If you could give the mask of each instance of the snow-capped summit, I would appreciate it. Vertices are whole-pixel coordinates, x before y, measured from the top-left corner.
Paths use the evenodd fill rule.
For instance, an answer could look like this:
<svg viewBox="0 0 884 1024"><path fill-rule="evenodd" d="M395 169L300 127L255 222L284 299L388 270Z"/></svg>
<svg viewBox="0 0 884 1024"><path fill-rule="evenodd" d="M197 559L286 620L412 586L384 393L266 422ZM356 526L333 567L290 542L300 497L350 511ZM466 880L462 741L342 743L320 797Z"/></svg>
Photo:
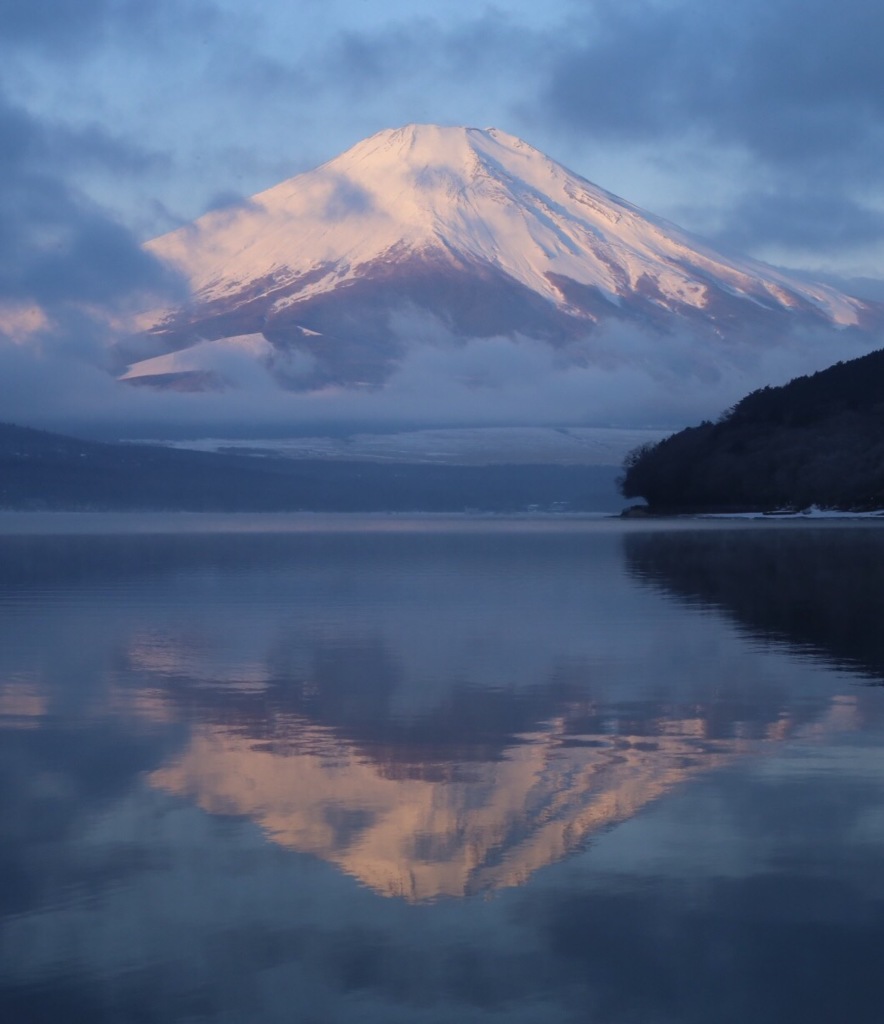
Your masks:
<svg viewBox="0 0 884 1024"><path fill-rule="evenodd" d="M419 330L414 324L434 318L462 338L520 334L577 350L602 321L616 320L669 334L685 323L725 337L750 330L784 330L796 322L861 328L875 314L869 305L822 284L810 284L756 261L727 257L697 239L588 182L519 139L495 129L410 125L376 134L313 171L300 174L234 207L210 212L192 224L147 243L151 253L175 264L191 282L193 300L184 308L156 313L148 331L157 355L131 367L125 377L161 382L186 372L205 382L212 341L226 339L264 357L294 387L330 383L382 383ZM196 367L181 352L200 345Z"/></svg>

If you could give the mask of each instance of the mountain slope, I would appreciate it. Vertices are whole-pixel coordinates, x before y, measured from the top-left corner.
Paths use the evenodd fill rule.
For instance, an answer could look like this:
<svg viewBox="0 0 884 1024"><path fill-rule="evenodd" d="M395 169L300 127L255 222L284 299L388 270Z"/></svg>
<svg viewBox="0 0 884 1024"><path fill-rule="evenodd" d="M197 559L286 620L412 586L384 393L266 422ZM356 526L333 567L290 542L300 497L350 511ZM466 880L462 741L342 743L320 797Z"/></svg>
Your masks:
<svg viewBox="0 0 884 1024"><path fill-rule="evenodd" d="M615 320L663 334L691 327L721 338L752 332L781 332L799 324L861 329L881 319L878 308L822 284L810 284L755 261L730 257L584 180L522 141L496 130L411 125L378 133L318 169L294 177L238 206L208 213L193 224L150 242L147 249L183 271L194 292L187 307L156 312L146 320L140 353L158 361L131 366L124 378L199 388L221 381L230 346L211 343L235 339L234 348L270 367L280 381L294 387L383 383L432 319L459 338L522 335L546 341L577 363L593 361L590 339L596 326ZM176 355L200 344L199 354Z"/></svg>

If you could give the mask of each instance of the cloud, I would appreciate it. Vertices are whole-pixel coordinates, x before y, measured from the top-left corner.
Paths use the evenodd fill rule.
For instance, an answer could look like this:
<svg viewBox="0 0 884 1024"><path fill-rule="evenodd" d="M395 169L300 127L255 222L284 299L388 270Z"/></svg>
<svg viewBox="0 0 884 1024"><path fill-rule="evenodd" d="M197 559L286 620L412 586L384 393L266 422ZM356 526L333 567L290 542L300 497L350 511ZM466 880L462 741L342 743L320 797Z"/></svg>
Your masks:
<svg viewBox="0 0 884 1024"><path fill-rule="evenodd" d="M82 49L83 45L100 37L102 27L111 15L114 8L122 6L110 0L33 0L26 4L11 0L0 0L0 23L3 27L2 36L4 46L32 46L50 51L55 55L61 50Z"/></svg>
<svg viewBox="0 0 884 1024"><path fill-rule="evenodd" d="M18 352L6 371L12 374L8 383L30 395L32 411L47 400L38 389L29 390L35 374L51 387L56 373L63 379L71 370L69 359L104 364L115 333L113 323L118 316L147 300L184 299L186 289L170 270L145 252L130 231L66 180L65 170L89 146L74 130L35 118L0 95L0 171L4 185L0 193L0 346L34 345L32 360ZM106 145L92 150L91 158L118 168L126 147L109 138ZM39 359L51 356L51 363L39 368ZM72 387L76 373L67 379Z"/></svg>
<svg viewBox="0 0 884 1024"><path fill-rule="evenodd" d="M205 207L204 213L223 211L229 211L236 212L244 210L254 209L255 205L251 198L232 190L225 190L211 196Z"/></svg>
<svg viewBox="0 0 884 1024"><path fill-rule="evenodd" d="M550 118L563 130L584 133L601 143L672 147L682 143L703 159L716 158L724 177L739 163L748 169L733 207L722 214L722 234L737 244L786 241L819 244L858 245L883 238L881 217L875 206L884 151L884 65L879 56L884 32L884 8L870 0L849 0L837 6L818 0L747 0L742 4L710 5L694 0L617 2L598 0L573 19L571 33L562 36L546 67L538 99L529 105L535 119ZM784 209L766 223L761 208L773 212L772 196L785 197ZM819 230L799 229L801 202Z"/></svg>
<svg viewBox="0 0 884 1024"><path fill-rule="evenodd" d="M62 57L80 62L101 46L124 39L130 45L133 40L140 46L162 44L163 39L182 31L190 32L217 26L221 17L218 7L209 0L153 0L148 4L132 0L29 0L27 4L12 0L0 0L0 48L8 50L29 50L57 60Z"/></svg>
<svg viewBox="0 0 884 1024"><path fill-rule="evenodd" d="M330 193L323 209L323 214L325 218L333 222L343 221L349 217L364 215L375 211L375 203L371 194L364 188L357 183L342 175L329 175Z"/></svg>
<svg viewBox="0 0 884 1024"><path fill-rule="evenodd" d="M793 164L818 157L829 160L835 149L862 149L870 145L870 123L880 129L884 113L884 72L878 43L884 35L884 9L868 0L848 0L837 7L819 0L747 0L743 4L711 7L696 0L660 4L650 0L635 0L628 4L597 0L576 23L551 63L542 102L546 110L568 125L586 128L599 135L644 139L700 130L719 142L743 144L764 160Z"/></svg>
<svg viewBox="0 0 884 1024"><path fill-rule="evenodd" d="M834 196L828 193L787 191L765 192L759 191L745 195L733 206L728 219L728 225L723 234L727 241L745 248L750 248L762 242L837 252L840 248L884 241L884 212L866 206L849 196Z"/></svg>
<svg viewBox="0 0 884 1024"><path fill-rule="evenodd" d="M776 384L869 351L869 343L847 332L822 331L764 340L754 336L727 342L704 332L665 337L620 325L599 330L585 343L567 352L528 338L455 338L441 323L417 315L398 322L406 355L383 388L325 387L310 391L282 389L269 369L264 348L252 346L254 358L240 345L207 344L205 358L195 349L193 366L182 356L181 366L225 376L238 384L223 392L181 393L119 383L99 366L93 350L68 345L42 349L0 346L0 405L7 420L74 432L103 430L121 436L168 436L175 433L234 437L243 434L333 430L342 423L361 428L397 429L417 426L570 425L673 428L716 416L750 391L767 384ZM299 375L295 359L289 377Z"/></svg>
<svg viewBox="0 0 884 1024"><path fill-rule="evenodd" d="M318 135L341 134L341 126L354 125L351 134L341 136L351 144L378 130L411 121L454 123L493 123L500 119L491 112L511 102L532 80L548 43L547 30L526 29L512 12L484 7L458 18L435 12L378 18L376 23L351 26L342 12L337 22L311 34L309 22L282 47L267 40L252 39L235 60L214 68L229 94L256 100L259 118L271 111L287 110L287 116L309 121ZM312 139L301 137L298 145L309 145Z"/></svg>
<svg viewBox="0 0 884 1024"><path fill-rule="evenodd" d="M456 92L467 83L485 79L487 87L493 87L494 80L514 78L540 49L545 32L528 31L511 16L500 10L480 9L474 16L462 21L446 21L428 16L412 17L391 26L387 24L363 30L342 29L328 38L318 59L310 62L312 80L318 90L338 90L365 97L368 90L385 90L391 96L411 88L414 82L435 79L434 93L441 87Z"/></svg>

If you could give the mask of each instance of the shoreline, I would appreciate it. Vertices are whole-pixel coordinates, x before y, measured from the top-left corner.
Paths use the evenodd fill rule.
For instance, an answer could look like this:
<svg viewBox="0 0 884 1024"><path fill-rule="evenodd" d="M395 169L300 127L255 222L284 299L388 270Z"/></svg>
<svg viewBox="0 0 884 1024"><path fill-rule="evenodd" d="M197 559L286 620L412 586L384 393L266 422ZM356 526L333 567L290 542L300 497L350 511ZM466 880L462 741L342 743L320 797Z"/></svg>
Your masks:
<svg viewBox="0 0 884 1024"><path fill-rule="evenodd" d="M253 534L476 532L492 529L502 532L579 532L591 528L635 531L652 530L713 529L716 525L767 526L831 525L884 521L884 512L823 512L772 514L759 512L646 514L629 516L610 512L527 512L509 513L469 511L457 512L262 512L122 511L0 510L0 537L53 536L148 535Z"/></svg>

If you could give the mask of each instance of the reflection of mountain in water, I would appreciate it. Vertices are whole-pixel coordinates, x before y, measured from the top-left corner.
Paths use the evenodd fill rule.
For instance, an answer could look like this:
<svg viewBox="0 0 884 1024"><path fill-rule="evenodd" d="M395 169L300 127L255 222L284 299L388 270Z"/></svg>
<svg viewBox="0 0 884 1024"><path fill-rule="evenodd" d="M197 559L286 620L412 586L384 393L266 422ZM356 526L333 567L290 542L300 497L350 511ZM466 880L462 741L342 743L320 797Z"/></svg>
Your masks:
<svg viewBox="0 0 884 1024"><path fill-rule="evenodd" d="M738 743L725 744L723 753L698 753L689 737L665 737L652 744L633 737L588 737L580 748L563 744L562 723L551 723L501 759L470 766L451 764L449 778L393 777L362 756L357 748L303 725L304 751L277 750L271 745L257 745L235 731L221 727L199 729L182 761L151 776L155 785L195 799L208 812L244 814L256 820L273 840L296 851L313 853L336 864L378 892L417 901L521 884L538 868L562 858L595 831L625 819L700 768L717 764L738 749Z"/></svg>
<svg viewBox="0 0 884 1024"><path fill-rule="evenodd" d="M686 779L760 747L801 733L803 725L850 718L850 703L805 705L796 715L774 700L764 707L726 704L680 706L670 700L635 702L619 709L594 700L588 672L574 666L523 692L454 684L436 706L411 715L396 714L391 697L402 681L395 653L376 642L318 644L309 673L280 673L278 661L269 663L259 685L253 673L243 686L210 687L203 680L168 674L169 658L161 665L167 701L195 715L198 723L181 759L151 774L153 785L194 800L209 813L245 815L258 823L275 843L328 860L382 894L418 901L519 885L535 871L578 849L593 833L624 820ZM134 668L148 674L155 663L136 645L130 652ZM193 665L193 652L182 652L179 663Z"/></svg>
<svg viewBox="0 0 884 1024"><path fill-rule="evenodd" d="M453 526L393 522L350 533L306 532L300 536L6 538L0 549L0 726L40 730L45 722L109 711L126 737L150 736L154 760L135 759L154 784L210 811L248 816L276 843L326 859L381 893L418 901L515 885L697 774L791 737L850 724L855 702L834 697L829 679L809 690L803 669L784 659L759 659L717 615L701 618L624 577L621 526L613 524ZM773 555L750 534L724 529L712 534L628 536L627 554L633 573L689 598L735 604L729 588L750 593L760 578L784 576L780 589L767 582L764 599L786 605L814 594L804 570L821 558L836 576L852 558L867 575L842 598L843 610L820 607L818 615L845 617L869 640L869 621L882 597L870 569L879 546L831 559L812 531L764 530L764 536L784 549ZM801 545L777 568L793 535ZM101 756L101 783L114 760Z"/></svg>
<svg viewBox="0 0 884 1024"><path fill-rule="evenodd" d="M800 523L702 531L638 533L624 536L627 564L632 576L691 602L700 602L725 610L755 636L785 642L827 659L833 665L856 671L879 683L884 683L884 636L879 615L884 603L884 532L877 523L810 527Z"/></svg>

